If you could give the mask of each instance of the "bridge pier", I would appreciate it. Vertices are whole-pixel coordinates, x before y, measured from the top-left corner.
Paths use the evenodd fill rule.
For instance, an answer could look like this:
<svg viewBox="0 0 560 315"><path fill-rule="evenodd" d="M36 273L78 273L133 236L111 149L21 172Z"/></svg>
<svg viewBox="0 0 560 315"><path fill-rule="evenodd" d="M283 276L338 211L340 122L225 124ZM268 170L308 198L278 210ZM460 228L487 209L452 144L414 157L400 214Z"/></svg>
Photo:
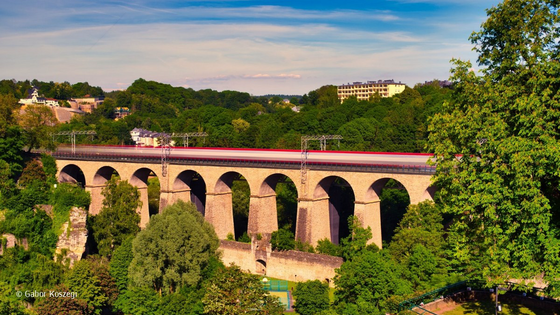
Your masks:
<svg viewBox="0 0 560 315"><path fill-rule="evenodd" d="M250 203L248 223L248 229L247 233L250 235L254 235L259 233L264 234L270 234L278 229L277 209L276 202L276 194L260 195L250 195Z"/></svg>
<svg viewBox="0 0 560 315"><path fill-rule="evenodd" d="M186 189L166 190L160 190L160 196L159 213L161 213L164 208L175 203L180 200L187 202L191 202L191 188L184 188Z"/></svg>
<svg viewBox="0 0 560 315"><path fill-rule="evenodd" d="M140 196L140 201L142 202L141 206L137 209L137 212L140 216L140 229L144 229L149 221L150 216L149 209L148 187L146 186L144 187L135 187L138 189Z"/></svg>
<svg viewBox="0 0 560 315"><path fill-rule="evenodd" d="M370 227L372 232L372 239L368 240L368 244L372 243L376 245L381 249L382 247L381 215L380 212L380 200L374 200L372 201L355 201L354 206L354 215L359 219L361 223L364 228Z"/></svg>
<svg viewBox="0 0 560 315"><path fill-rule="evenodd" d="M205 219L212 224L219 239L227 239L227 235L230 233L234 235L234 228L232 204L232 191L227 191L229 192L206 193L206 206Z"/></svg>
<svg viewBox="0 0 560 315"><path fill-rule="evenodd" d="M104 197L102 194L103 188L107 186L103 184L101 185L85 185L85 191L89 192L91 197L91 200L89 208L89 215L95 215L99 214L103 206L103 203Z"/></svg>
<svg viewBox="0 0 560 315"><path fill-rule="evenodd" d="M298 208L296 228L296 240L309 243L314 246L316 246L319 240L326 238L332 241L331 238L330 217L329 210L329 198L327 197L313 199L303 198L298 198Z"/></svg>

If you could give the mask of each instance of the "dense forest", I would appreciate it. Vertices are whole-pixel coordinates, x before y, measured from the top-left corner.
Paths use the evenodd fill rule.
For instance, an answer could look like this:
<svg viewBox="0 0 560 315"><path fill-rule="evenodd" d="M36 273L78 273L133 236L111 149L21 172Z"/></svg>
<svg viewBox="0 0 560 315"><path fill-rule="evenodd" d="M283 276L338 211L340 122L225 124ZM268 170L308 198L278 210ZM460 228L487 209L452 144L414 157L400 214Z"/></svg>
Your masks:
<svg viewBox="0 0 560 315"><path fill-rule="evenodd" d="M390 152L424 152L426 148L428 118L440 110L443 102L449 98L449 89L440 87L437 81L430 84L408 88L402 93L390 98L373 97L366 101L359 101L355 98L347 99L341 104L337 97L336 86L324 86L286 103L279 97L255 97L245 93L233 91L194 90L138 79L127 90L105 93L105 102L92 114L76 118L68 124L58 125L57 130L94 130L98 133L93 143L131 144L130 131L136 127L161 132L175 133L186 132L207 132L209 136L203 140L195 140L194 145L201 146L300 149L300 135L338 134L343 137L339 148L336 143L329 143L331 149ZM29 87L29 82L16 82L5 80L0 82L2 94L22 98L22 91ZM77 97L88 91L92 93L99 89L86 83L64 84L74 92L67 97ZM115 107L128 107L132 114L118 121L114 121ZM44 86L50 94L59 84L34 81L30 82L40 88L41 94ZM85 137L77 141L87 142L92 140Z"/></svg>
<svg viewBox="0 0 560 315"><path fill-rule="evenodd" d="M191 203L178 202L160 212L156 210L159 185L154 177L149 181L150 208L154 214L145 230L138 228L139 189L114 175L103 190L103 208L99 214L87 218L88 236L87 254L73 264L56 250L57 238L71 232L63 227L74 207L89 208L90 196L81 186L57 182L55 161L50 155L34 153L35 148L55 148L50 133L59 130L96 130L97 138L80 138L83 143L127 144L131 142L129 131L135 127L168 132L206 131L210 137L193 143L198 146L277 148L299 149L301 135L342 134L341 150L416 152L434 152L437 170L433 178L438 191L434 200L412 205L396 180L388 181L381 196L383 227L383 249L367 244L373 233L348 211L338 244L325 239L315 244L306 244L294 239L294 214L298 206L292 183L285 181L276 188L280 229L271 236L271 248L279 251L292 249L343 257L344 262L336 272L333 292L324 281L299 282L294 289L296 311L300 314L396 314L399 302L462 280L476 281L481 287L536 292L543 297L560 298L560 134L558 122L560 118L559 5L553 1L512 0L487 10L489 18L470 39L479 55L480 75L472 71L472 63L453 59L452 88L441 88L437 82L408 89L392 98L349 99L340 104L336 97L336 87L325 86L285 102L279 97L255 97L243 92L184 89L138 79L125 91L105 92L88 84L0 81L0 230L2 250L0 257L0 314L282 314L280 302L263 289L259 277L242 272L236 265L223 266L217 250L219 241L213 229ZM44 95L64 99L85 95L105 96L105 103L92 113L77 118L66 124L56 124L49 111L31 110L22 113L17 101L34 84ZM232 241L252 241L242 227L248 212L249 193L243 177L232 184L236 233L227 237ZM354 202L343 182L334 188L345 206ZM50 298L34 292L76 292L75 298ZM114 107L129 107L132 115L114 121ZM15 236L16 246L7 248L7 235Z"/></svg>

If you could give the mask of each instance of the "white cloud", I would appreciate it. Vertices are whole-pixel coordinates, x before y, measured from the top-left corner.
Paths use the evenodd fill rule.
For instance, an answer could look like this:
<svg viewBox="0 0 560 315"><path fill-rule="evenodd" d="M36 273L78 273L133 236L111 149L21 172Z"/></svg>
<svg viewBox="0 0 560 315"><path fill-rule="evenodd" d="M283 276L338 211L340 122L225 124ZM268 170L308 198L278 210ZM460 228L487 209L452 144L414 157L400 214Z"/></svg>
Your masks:
<svg viewBox="0 0 560 315"><path fill-rule="evenodd" d="M76 10L60 10L46 20L38 20L51 12L31 11L29 21L35 18L41 27L25 28L0 33L3 48L0 52L0 67L5 78L31 79L78 82L87 81L108 90L124 88L139 77L197 89L207 88L246 91L256 94L281 93L302 94L326 84L340 84L349 81L392 79L412 84L435 78L447 79L451 56L473 60L467 38L443 37L438 33L420 33L413 27L402 26L421 22L404 19L392 12L339 10L326 11L302 10L278 6L254 6L241 9L232 8L190 7L171 11L130 4L89 6L82 2ZM400 27L388 28L371 27L351 28L333 23L337 20L361 20L388 23L398 22ZM0 30L17 19L17 15L6 20L0 18ZM85 25L74 21L80 18L88 20ZM161 16L174 16L178 19L164 20ZM284 18L298 23L283 23ZM41 9L47 4L37 2ZM435 24L442 21L430 20Z"/></svg>
<svg viewBox="0 0 560 315"><path fill-rule="evenodd" d="M464 51L465 47L446 46L441 42L428 45L411 34L399 33L354 32L351 36L347 36L344 30L323 25L284 26L261 24L191 24L166 24L135 26L116 25L109 30L108 26L36 33L9 37L8 44L0 53L0 67L8 77L77 82L87 81L107 89L121 89L139 77L179 85L187 85L194 88L235 89L256 94L279 93L305 93L324 84L339 84L347 81L391 78L412 84L426 73L431 73L427 79L447 77L448 60ZM361 46L340 44L338 40L363 41ZM15 55L10 52L17 47L20 53Z"/></svg>

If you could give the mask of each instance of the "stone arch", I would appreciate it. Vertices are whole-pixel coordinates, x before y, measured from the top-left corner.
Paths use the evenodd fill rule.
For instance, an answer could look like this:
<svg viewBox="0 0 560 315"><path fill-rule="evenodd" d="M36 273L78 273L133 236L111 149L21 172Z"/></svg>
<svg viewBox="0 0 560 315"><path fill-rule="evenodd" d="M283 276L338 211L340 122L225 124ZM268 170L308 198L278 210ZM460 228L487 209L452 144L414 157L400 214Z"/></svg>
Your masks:
<svg viewBox="0 0 560 315"><path fill-rule="evenodd" d="M249 232L252 234L258 233L269 234L289 224L291 232L295 234L296 230L297 214L297 199L299 195L298 188L296 184L290 176L280 173L274 173L267 176L261 183L258 191L258 195L251 195L251 203L249 225ZM283 187L288 190L295 190L295 199L291 200L282 200L282 198L278 198L277 188L280 183L287 185ZM282 204L284 212L279 212L278 206Z"/></svg>
<svg viewBox="0 0 560 315"><path fill-rule="evenodd" d="M140 221L140 225L143 229L146 225L149 220L150 216L157 214L157 213L163 209L159 209L159 200L155 206L150 207L150 203L148 190L149 180L150 176L155 176L159 181L158 175L151 169L146 167L142 167L134 171L129 181L131 185L132 185L138 188L140 195L141 206L138 210L141 219ZM150 212L151 207L152 209Z"/></svg>
<svg viewBox="0 0 560 315"><path fill-rule="evenodd" d="M280 173L275 173L266 177L259 188L259 195L275 194L275 189L278 183L282 181L283 180L290 179L293 183L297 183L290 176ZM299 188L296 184L296 190ZM298 196L299 196L299 191L297 191Z"/></svg>
<svg viewBox="0 0 560 315"><path fill-rule="evenodd" d="M328 200L328 214L330 226L330 238L331 242L338 244L342 238L347 236L349 234L348 227L348 217L354 214L355 210L354 204L356 197L354 190L348 181L342 177L338 176L327 176L319 181L313 192L313 200Z"/></svg>
<svg viewBox="0 0 560 315"><path fill-rule="evenodd" d="M179 200L189 201L196 205L197 210L204 216L206 204L206 191L207 193L206 183L201 175L195 171L191 170L182 171L174 180L172 186L172 191L174 195L172 202Z"/></svg>
<svg viewBox="0 0 560 315"><path fill-rule="evenodd" d="M260 259L256 260L256 273L259 274L266 275L266 270L267 266L266 261L262 260L263 259Z"/></svg>
<svg viewBox="0 0 560 315"><path fill-rule="evenodd" d="M372 229L373 239L376 244L385 241L390 241L394 230L402 218L411 200L411 194L405 185L397 179L389 177L386 177L378 179L369 186L365 194L365 199L366 203L372 203L378 209L369 209L365 211L374 211L379 213L379 218L380 230L375 232L372 225ZM404 190L406 193L406 198L393 201L389 200L381 200L382 189L389 189ZM391 181L395 186L391 188L385 186ZM363 225L368 225L365 221ZM387 209L387 207L391 207L391 209ZM364 214L366 217L368 214Z"/></svg>
<svg viewBox="0 0 560 315"><path fill-rule="evenodd" d="M239 179L242 178L246 178L244 175L236 171L230 171L223 173L218 179L214 187L214 192L217 193L224 193L231 192L231 188L232 186L234 181Z"/></svg>
<svg viewBox="0 0 560 315"><path fill-rule="evenodd" d="M149 176L154 172L149 168L143 167L138 169L133 173L133 174L130 179L130 184L139 188L143 187L147 187L148 183L148 180Z"/></svg>
<svg viewBox="0 0 560 315"><path fill-rule="evenodd" d="M114 174L118 176L119 176L119 174L116 169L110 166L103 166L97 170L93 178L93 185L105 185L106 182L111 179L112 175Z"/></svg>
<svg viewBox="0 0 560 315"><path fill-rule="evenodd" d="M434 197L436 192L437 192L437 187L435 186L429 186L424 192L422 195L422 201L430 200L428 201L434 201Z"/></svg>
<svg viewBox="0 0 560 315"><path fill-rule="evenodd" d="M86 183L85 175L80 167L74 164L69 164L62 168L63 169L59 172L58 179L59 183L72 183L77 184L83 188L85 187Z"/></svg>
<svg viewBox="0 0 560 315"><path fill-rule="evenodd" d="M235 239L239 239L244 233L248 232L249 210L250 204L243 204L242 206L248 209L236 209L240 211L234 212L233 191L232 189L235 181L243 181L247 184L241 184L240 187L247 186L249 198L251 195L251 188L249 183L244 175L236 171L229 171L224 173L219 177L214 186L214 194L222 197L223 211L231 213L233 220L233 230Z"/></svg>

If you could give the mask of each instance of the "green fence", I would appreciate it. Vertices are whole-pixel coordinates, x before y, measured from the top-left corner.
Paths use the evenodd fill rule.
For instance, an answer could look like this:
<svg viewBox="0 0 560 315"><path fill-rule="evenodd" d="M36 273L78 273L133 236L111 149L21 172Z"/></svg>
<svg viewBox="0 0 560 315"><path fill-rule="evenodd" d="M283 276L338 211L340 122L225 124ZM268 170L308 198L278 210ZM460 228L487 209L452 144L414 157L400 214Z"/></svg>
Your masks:
<svg viewBox="0 0 560 315"><path fill-rule="evenodd" d="M263 282L263 284L264 288L269 291L288 291L288 281L284 280L269 280L265 282Z"/></svg>
<svg viewBox="0 0 560 315"><path fill-rule="evenodd" d="M261 281L265 290L269 291L272 296L278 297L280 301L284 306L286 310L291 309L291 303L290 294L288 288L288 281L284 280L269 280L267 281Z"/></svg>

